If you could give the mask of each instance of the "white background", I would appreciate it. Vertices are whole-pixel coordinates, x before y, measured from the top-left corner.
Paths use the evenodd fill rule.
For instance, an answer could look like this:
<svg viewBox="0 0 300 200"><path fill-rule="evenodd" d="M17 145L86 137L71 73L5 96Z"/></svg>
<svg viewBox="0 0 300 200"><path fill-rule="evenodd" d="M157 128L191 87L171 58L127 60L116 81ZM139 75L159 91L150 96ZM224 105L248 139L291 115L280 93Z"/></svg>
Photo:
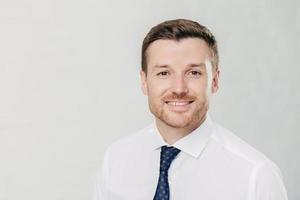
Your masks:
<svg viewBox="0 0 300 200"><path fill-rule="evenodd" d="M299 200L300 138L299 134L300 112L299 76L300 28L300 3L296 0L251 0L203 1L198 0L176 1L133 0L129 1L76 0L0 0L0 200L86 200L91 197L97 169L99 169L104 149L109 143L150 123L152 118L148 111L146 98L142 95L139 83L140 49L143 38L151 27L164 20L178 18L191 18L209 27L219 42L220 52L221 86L218 94L214 97L211 112L213 119L232 131L269 157L281 168L290 200Z"/></svg>

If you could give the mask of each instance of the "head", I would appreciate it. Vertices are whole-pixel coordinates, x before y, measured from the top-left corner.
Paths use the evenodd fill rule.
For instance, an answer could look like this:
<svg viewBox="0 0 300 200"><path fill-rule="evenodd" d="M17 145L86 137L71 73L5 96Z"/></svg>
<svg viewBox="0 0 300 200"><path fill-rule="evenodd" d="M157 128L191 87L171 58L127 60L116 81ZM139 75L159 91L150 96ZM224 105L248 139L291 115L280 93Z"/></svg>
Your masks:
<svg viewBox="0 0 300 200"><path fill-rule="evenodd" d="M142 48L141 63L142 71L147 74L147 51L149 47L154 41L159 40L170 40L179 41L183 39L190 38L197 38L205 41L208 46L210 50L210 57L212 66L217 69L219 64L219 56L218 51L217 42L215 38L208 28L194 21L183 19L178 19L174 20L171 20L163 22L155 26L150 30L146 36L143 41Z"/></svg>
<svg viewBox="0 0 300 200"><path fill-rule="evenodd" d="M217 43L214 37L207 28L194 21L182 19L177 19L163 22L152 28L143 41L142 50L142 66L141 73L142 87L143 91L148 97L149 108L156 118L157 121L175 128L195 128L200 125L205 118L209 105L209 96L217 91L218 87L219 68L218 67L219 62L218 55Z"/></svg>

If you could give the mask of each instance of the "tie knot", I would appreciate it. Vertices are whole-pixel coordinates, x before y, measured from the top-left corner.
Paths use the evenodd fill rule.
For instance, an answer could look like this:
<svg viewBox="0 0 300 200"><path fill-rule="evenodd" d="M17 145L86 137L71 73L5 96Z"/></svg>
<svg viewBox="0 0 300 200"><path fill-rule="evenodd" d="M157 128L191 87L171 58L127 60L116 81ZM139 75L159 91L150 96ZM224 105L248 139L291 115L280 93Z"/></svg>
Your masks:
<svg viewBox="0 0 300 200"><path fill-rule="evenodd" d="M180 151L180 150L174 147L172 147L162 146L161 151L160 169L162 171L168 171L169 168L172 162L173 161Z"/></svg>

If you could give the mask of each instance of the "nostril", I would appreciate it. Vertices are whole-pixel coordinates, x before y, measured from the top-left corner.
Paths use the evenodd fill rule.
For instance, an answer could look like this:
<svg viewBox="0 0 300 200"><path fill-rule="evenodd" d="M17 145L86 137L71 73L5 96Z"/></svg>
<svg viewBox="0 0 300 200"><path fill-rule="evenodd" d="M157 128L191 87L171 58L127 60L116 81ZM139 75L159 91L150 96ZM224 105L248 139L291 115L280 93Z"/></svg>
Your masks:
<svg viewBox="0 0 300 200"><path fill-rule="evenodd" d="M186 96L187 96L187 92L183 91L179 92L175 91L172 93L174 98L182 99L183 98Z"/></svg>

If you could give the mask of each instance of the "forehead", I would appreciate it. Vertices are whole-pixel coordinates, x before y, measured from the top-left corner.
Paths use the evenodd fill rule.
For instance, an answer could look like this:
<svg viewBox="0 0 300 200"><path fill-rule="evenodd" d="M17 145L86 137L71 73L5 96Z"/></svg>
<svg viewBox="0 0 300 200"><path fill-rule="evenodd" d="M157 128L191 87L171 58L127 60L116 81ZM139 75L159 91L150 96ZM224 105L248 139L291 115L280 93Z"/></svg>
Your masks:
<svg viewBox="0 0 300 200"><path fill-rule="evenodd" d="M157 65L188 64L193 63L205 62L210 56L210 51L208 46L204 40L197 38L185 38L187 39L182 39L178 41L174 40L157 40L152 43L147 50L147 66L149 67Z"/></svg>

